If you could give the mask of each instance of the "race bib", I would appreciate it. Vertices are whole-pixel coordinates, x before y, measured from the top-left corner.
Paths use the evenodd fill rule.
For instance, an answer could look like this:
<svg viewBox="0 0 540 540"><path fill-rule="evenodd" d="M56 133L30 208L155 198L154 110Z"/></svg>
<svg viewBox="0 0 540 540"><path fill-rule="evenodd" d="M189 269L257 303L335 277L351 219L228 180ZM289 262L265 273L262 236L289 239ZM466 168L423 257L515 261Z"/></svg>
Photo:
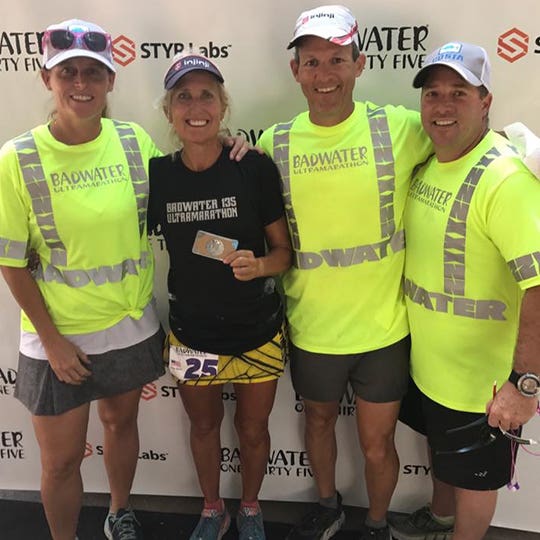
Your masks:
<svg viewBox="0 0 540 540"><path fill-rule="evenodd" d="M169 354L169 369L172 375L179 380L184 381L196 380L202 377L216 376L218 372L218 360L219 356L216 354L195 350L185 346L170 345Z"/></svg>

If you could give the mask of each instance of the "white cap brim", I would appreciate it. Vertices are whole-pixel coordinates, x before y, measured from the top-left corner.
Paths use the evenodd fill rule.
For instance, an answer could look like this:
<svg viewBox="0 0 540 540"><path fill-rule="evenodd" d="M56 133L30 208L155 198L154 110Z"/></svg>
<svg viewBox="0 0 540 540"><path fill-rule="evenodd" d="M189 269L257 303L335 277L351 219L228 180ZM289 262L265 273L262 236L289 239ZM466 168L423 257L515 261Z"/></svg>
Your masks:
<svg viewBox="0 0 540 540"><path fill-rule="evenodd" d="M298 39L307 36L314 36L337 43L333 39L339 40L339 45L344 46L348 45L354 42L355 34L341 41L338 34L336 36L336 26L335 25L322 26L318 26L315 28L307 28L298 32L288 44L287 49L294 47ZM343 35L347 35L347 31L343 30Z"/></svg>
<svg viewBox="0 0 540 540"><path fill-rule="evenodd" d="M97 52L79 48L73 48L62 51L52 57L44 66L47 70L66 60L77 57L86 57L94 59L105 65L109 69L116 74L115 66L103 56Z"/></svg>

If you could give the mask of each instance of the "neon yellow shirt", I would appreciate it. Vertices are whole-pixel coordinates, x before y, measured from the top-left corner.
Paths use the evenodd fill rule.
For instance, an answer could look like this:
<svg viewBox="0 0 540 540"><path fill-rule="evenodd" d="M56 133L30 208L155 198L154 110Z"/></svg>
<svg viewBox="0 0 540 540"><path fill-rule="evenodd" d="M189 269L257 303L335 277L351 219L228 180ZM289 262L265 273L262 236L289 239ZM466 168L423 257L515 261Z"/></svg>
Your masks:
<svg viewBox="0 0 540 540"><path fill-rule="evenodd" d="M306 111L287 123L273 126L263 133L259 144L273 157L281 172L283 193L295 256L294 266L283 277L291 339L296 346L309 351L328 354L350 354L379 349L396 342L408 334L408 329L401 283L404 260L402 215L412 168L426 159L430 152L431 144L422 130L418 113L399 107L389 106L382 108L369 103L355 103L355 108L350 117L336 126L322 127L312 123Z"/></svg>
<svg viewBox="0 0 540 540"><path fill-rule="evenodd" d="M467 155L453 162L440 163L434 157L414 176L410 188L405 216L407 247L404 285L412 339L412 375L419 388L433 400L451 409L482 413L491 395L494 380L501 386L507 379L513 363L522 290L540 284L540 182L525 168L505 139L490 131L483 140Z"/></svg>
<svg viewBox="0 0 540 540"><path fill-rule="evenodd" d="M7 142L0 151L0 265L22 267L27 265L29 248L36 251L41 262L34 276L53 320L62 335L93 332L109 328L128 315L138 320L151 298L153 275L153 258L146 231L146 210L148 195L148 163L150 158L161 154L150 138L138 125L103 119L101 134L92 142L71 146L61 143L52 137L46 125L38 126L29 133ZM22 312L22 328L27 331L35 331L29 319ZM130 164L126 158L126 151L130 157Z"/></svg>

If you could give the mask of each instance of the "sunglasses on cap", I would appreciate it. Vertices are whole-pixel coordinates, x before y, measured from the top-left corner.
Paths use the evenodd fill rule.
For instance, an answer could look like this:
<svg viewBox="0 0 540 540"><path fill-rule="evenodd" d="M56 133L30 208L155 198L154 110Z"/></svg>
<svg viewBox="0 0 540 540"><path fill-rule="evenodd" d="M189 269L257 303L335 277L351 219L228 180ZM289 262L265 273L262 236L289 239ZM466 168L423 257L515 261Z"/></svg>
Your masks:
<svg viewBox="0 0 540 540"><path fill-rule="evenodd" d="M43 42L49 44L54 49L61 51L73 48L85 48L90 51L99 53L104 51L110 47L111 43L111 36L105 33L93 31L80 31L80 32L62 29L53 29L45 32L43 38Z"/></svg>

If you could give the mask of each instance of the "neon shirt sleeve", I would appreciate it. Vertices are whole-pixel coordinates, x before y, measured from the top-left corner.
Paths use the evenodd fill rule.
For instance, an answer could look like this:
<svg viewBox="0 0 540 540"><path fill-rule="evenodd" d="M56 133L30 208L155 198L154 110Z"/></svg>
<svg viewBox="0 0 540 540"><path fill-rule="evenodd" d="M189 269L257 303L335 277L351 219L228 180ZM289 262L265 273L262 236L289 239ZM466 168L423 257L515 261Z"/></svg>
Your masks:
<svg viewBox="0 0 540 540"><path fill-rule="evenodd" d="M262 148L266 154L273 157L273 148L272 139L275 125L274 125L264 131L257 142L257 146Z"/></svg>
<svg viewBox="0 0 540 540"><path fill-rule="evenodd" d="M526 289L540 284L540 181L527 171L523 170L506 177L488 199L488 208L486 225L488 234L509 266L520 288Z"/></svg>
<svg viewBox="0 0 540 540"><path fill-rule="evenodd" d="M130 123L134 130L137 136L142 155L147 156L149 159L162 156L163 154L156 145L148 133L139 125L134 123Z"/></svg>
<svg viewBox="0 0 540 540"><path fill-rule="evenodd" d="M0 265L16 267L25 267L27 263L27 245L29 237L29 225L30 203L26 194L26 190L21 179L15 152L12 144L8 141L0 151Z"/></svg>

